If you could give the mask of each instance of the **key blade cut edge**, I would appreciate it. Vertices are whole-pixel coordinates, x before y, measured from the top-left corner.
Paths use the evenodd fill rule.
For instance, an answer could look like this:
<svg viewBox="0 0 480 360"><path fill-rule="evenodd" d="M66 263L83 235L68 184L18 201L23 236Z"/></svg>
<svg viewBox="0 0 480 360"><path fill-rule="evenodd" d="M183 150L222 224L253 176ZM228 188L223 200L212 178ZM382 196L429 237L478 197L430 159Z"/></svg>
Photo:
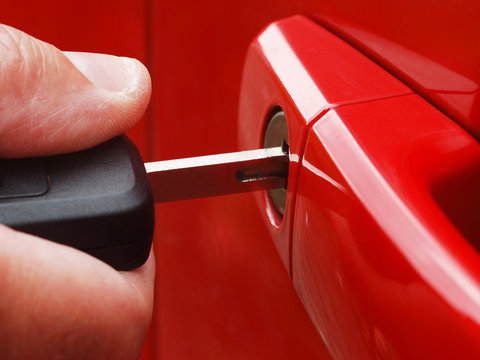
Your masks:
<svg viewBox="0 0 480 360"><path fill-rule="evenodd" d="M288 168L289 158L282 147L269 148L180 159L145 163L145 167L153 192L155 202L165 202L223 195L286 187L288 175Z"/></svg>

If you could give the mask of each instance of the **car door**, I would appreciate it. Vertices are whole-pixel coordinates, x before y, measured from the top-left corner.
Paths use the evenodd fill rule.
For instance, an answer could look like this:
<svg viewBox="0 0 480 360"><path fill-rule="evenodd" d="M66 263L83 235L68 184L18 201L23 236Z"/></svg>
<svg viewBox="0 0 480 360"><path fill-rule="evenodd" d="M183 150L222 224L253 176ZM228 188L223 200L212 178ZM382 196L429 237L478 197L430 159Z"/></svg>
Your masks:
<svg viewBox="0 0 480 360"><path fill-rule="evenodd" d="M176 222L161 227L165 242L158 241L161 268L158 291L164 294L158 319L167 347L155 347L164 358L197 356L208 358L213 350L216 357L290 358L302 350L301 358L380 358L469 357L476 353L478 330L475 324L477 280L474 215L476 141L465 129L475 135L478 83L476 33L469 2L456 6L431 2L371 2L288 1L271 3L217 3L183 6L156 4L155 16L172 15L168 20L154 23L159 70L155 73L158 92L153 108L164 118L176 118L177 122L164 122L155 133L160 157L173 157L261 147L266 124L277 105L284 110L290 123L290 148L298 158L291 158L290 197L283 220L274 217L267 195L244 195L171 205L160 209L161 217L175 211ZM291 278L318 336L313 338L286 277L277 272L280 265L267 241L274 243L284 268ZM288 30L273 21L295 14L305 14L315 24ZM186 328L193 339L189 346L175 346ZM352 52L339 57L336 41L347 43ZM333 35L327 39L316 38L316 25ZM184 135L181 147L171 133ZM338 78L332 75L331 65L338 65ZM192 290L199 296L185 303ZM193 224L178 230L187 218ZM179 276L176 282L170 278L172 270ZM165 76L166 69L178 71ZM244 310L243 316L237 313L238 306ZM361 66L356 54L366 62ZM258 348L254 355L247 349Z"/></svg>

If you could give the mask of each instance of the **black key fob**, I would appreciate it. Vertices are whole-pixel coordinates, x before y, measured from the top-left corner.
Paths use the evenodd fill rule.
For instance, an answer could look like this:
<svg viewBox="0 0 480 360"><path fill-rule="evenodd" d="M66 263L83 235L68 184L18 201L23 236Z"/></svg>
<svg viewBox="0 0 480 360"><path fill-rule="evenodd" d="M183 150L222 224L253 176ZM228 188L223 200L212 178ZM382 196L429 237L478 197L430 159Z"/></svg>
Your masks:
<svg viewBox="0 0 480 360"><path fill-rule="evenodd" d="M122 135L91 149L69 154L27 159L0 160L0 222L15 229L79 249L88 253L107 263L118 270L130 270L143 264L148 259L154 228L154 210L152 193L142 159L136 147L126 136Z"/></svg>

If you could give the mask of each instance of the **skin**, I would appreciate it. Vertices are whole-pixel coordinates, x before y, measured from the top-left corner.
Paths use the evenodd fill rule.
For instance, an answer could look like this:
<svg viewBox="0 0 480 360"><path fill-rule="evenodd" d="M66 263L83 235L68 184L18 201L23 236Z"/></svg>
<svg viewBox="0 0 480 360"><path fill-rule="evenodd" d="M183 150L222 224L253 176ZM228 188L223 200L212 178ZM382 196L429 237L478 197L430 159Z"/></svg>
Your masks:
<svg viewBox="0 0 480 360"><path fill-rule="evenodd" d="M42 239L21 233L0 224L0 353L2 359L135 359L139 356L150 322L153 305L153 285L155 269L153 252L145 265L131 272L118 272L102 262L80 251ZM150 77L146 69L136 60L105 55L81 53L64 53L50 45L8 26L0 25L0 157L15 158L69 152L91 147L123 132L138 121L148 105L151 89Z"/></svg>

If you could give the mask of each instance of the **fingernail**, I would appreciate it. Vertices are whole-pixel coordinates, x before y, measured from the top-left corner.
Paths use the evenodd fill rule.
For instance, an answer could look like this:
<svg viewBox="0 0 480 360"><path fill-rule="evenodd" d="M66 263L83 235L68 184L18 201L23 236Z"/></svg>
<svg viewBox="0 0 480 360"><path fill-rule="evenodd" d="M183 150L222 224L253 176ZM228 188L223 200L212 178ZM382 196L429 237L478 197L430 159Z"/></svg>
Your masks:
<svg viewBox="0 0 480 360"><path fill-rule="evenodd" d="M140 63L134 59L103 54L76 52L63 52L66 57L91 81L97 86L113 92L130 92L135 85L138 79L138 74Z"/></svg>

